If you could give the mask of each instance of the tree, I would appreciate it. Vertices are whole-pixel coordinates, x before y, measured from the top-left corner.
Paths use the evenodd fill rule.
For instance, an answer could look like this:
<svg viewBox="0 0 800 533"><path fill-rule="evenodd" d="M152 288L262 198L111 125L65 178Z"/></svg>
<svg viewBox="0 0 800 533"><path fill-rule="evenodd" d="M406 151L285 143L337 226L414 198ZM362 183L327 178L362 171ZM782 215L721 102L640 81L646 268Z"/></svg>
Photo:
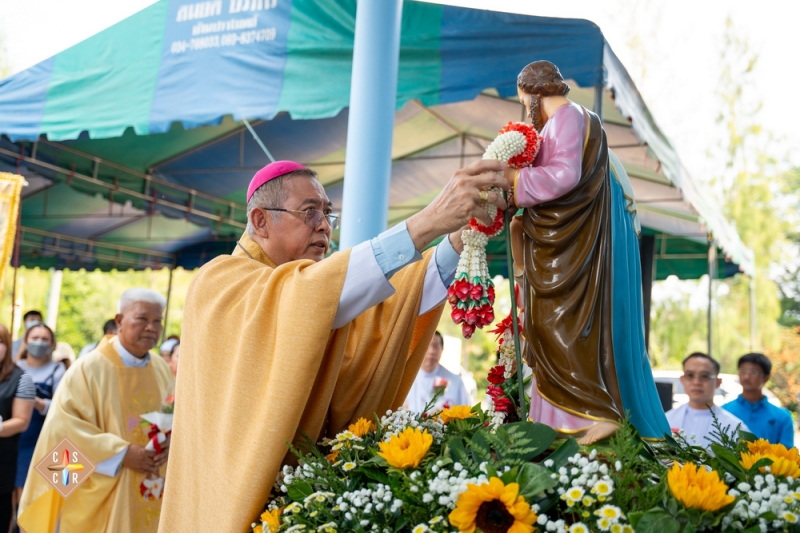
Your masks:
<svg viewBox="0 0 800 533"><path fill-rule="evenodd" d="M785 176L776 165L776 158L771 156L772 140L759 123L761 100L754 95L753 84L759 56L750 49L747 40L739 36L730 18L726 22L726 29L721 60L722 70L719 87L722 109L718 118L724 137L718 148L720 160L724 162L723 173L715 180L725 215L735 226L742 240L755 254L755 278L758 327L757 345L751 348L748 336L741 333L749 331L749 279L739 275L723 282L729 287L728 294L719 298L716 324L721 324L715 355L724 357L762 347L778 349L782 340L777 320L780 315L779 291L776 282L769 277L770 269L785 253L787 242L785 236L788 230L782 204L779 200Z"/></svg>

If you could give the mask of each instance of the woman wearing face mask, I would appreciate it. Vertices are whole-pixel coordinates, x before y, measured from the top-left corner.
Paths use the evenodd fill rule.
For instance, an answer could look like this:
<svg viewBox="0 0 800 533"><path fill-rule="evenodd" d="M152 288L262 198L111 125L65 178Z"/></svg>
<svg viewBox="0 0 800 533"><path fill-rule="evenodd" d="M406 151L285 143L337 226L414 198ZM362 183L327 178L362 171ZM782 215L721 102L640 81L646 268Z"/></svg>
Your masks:
<svg viewBox="0 0 800 533"><path fill-rule="evenodd" d="M66 370L65 364L53 361L52 355L56 345L56 340L53 332L47 325L39 324L27 330L24 339L18 358L17 365L31 376L36 387L36 395L34 403L34 410L29 427L20 437L16 481L17 495L21 494L27 475L34 449L55 391Z"/></svg>
<svg viewBox="0 0 800 533"><path fill-rule="evenodd" d="M14 365L11 354L11 335L6 327L0 323L0 532L5 533L11 525L12 513L12 494L14 490L17 468L18 446L20 435L29 425L34 404L35 390L34 384L30 376Z"/></svg>

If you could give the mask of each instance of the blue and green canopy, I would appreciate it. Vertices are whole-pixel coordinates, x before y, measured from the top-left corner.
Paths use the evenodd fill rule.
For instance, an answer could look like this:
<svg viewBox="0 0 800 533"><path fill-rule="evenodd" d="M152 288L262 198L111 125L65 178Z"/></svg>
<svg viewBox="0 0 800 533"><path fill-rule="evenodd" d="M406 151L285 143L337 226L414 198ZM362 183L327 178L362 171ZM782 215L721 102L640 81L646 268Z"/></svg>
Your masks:
<svg viewBox="0 0 800 533"><path fill-rule="evenodd" d="M356 6L353 0L161 0L137 14L27 70L0 82L0 169L24 174L29 182L22 206L22 264L76 268L138 268L179 265L192 268L231 248L245 224L244 192L254 171L270 161L260 142L275 159L295 159L315 168L335 205L341 202ZM677 155L660 131L597 26L588 21L524 16L406 1L404 5L394 135L389 223L403 220L429 203L456 168L477 158L505 121L522 119L521 106L514 101L516 73L535 58L553 60L576 88L572 96L592 108L593 87L606 86L604 114L611 143L634 179L641 178L642 214L650 207L655 222L645 229L661 239L655 273L695 277L704 271L706 232L721 236L720 272L731 274L751 264L749 253L712 206L707 206L677 162ZM492 268L500 274L504 268L504 247L498 241ZM666 202L645 202L657 193L669 192ZM612 91L622 112L611 102ZM681 251L670 260L670 250Z"/></svg>

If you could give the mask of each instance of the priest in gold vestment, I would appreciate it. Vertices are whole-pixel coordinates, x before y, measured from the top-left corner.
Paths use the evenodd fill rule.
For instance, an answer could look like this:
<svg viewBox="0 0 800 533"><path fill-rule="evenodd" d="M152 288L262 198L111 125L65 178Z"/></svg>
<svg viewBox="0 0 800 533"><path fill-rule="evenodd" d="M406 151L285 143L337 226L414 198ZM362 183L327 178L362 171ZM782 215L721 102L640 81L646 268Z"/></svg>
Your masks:
<svg viewBox="0 0 800 533"><path fill-rule="evenodd" d="M331 213L331 204L314 172L290 160L270 164L255 175L247 194L248 227L232 255L218 257L200 269L188 290L183 317L181 374L177 381L175 418L160 531L244 532L261 513L281 465L290 461L287 442L298 442L303 433L315 441L335 434L357 419L399 407L410 389L437 324L462 246L460 229L475 215L489 224L483 204L488 201L505 208L501 195L485 190L495 185L508 190L498 161L481 161L456 173L439 196L426 209L369 241L326 257L330 236L339 221ZM440 235L447 235L436 248L418 253Z"/></svg>
<svg viewBox="0 0 800 533"><path fill-rule="evenodd" d="M96 348L76 361L63 377L55 395L36 446L20 503L18 523L25 533L81 533L85 532L132 533L157 531L162 500L145 501L139 490L142 481L151 474L164 476L169 445L159 454L146 450L148 435L141 423L140 415L161 409L162 401L174 388L171 371L160 356L150 357L149 351L158 342L162 329L161 321L166 302L163 296L149 289L131 289L122 294L117 319L118 336L103 339ZM65 436L98 467L66 500L35 470L36 466Z"/></svg>

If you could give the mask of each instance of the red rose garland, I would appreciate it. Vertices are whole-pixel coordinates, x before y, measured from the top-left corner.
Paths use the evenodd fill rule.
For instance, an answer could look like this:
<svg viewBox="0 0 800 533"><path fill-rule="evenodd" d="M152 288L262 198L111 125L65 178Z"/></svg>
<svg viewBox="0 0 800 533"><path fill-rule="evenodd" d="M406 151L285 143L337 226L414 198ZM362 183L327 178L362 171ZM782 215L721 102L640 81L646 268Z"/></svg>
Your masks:
<svg viewBox="0 0 800 533"><path fill-rule="evenodd" d="M493 304L495 298L493 284L489 276L485 250L489 239L502 231L504 224L504 212L496 208L494 204L488 203L484 206L493 223L487 227L474 218L469 222L470 229L464 231L462 235L464 246L454 280L448 291L448 300L452 307L451 317L455 323L462 325L462 333L465 338L470 338L476 329L491 324L494 320ZM541 145L541 137L531 125L518 122L510 122L501 129L498 136L488 147L483 158L504 161L512 168L521 168L532 165ZM500 189L494 189L499 195Z"/></svg>

